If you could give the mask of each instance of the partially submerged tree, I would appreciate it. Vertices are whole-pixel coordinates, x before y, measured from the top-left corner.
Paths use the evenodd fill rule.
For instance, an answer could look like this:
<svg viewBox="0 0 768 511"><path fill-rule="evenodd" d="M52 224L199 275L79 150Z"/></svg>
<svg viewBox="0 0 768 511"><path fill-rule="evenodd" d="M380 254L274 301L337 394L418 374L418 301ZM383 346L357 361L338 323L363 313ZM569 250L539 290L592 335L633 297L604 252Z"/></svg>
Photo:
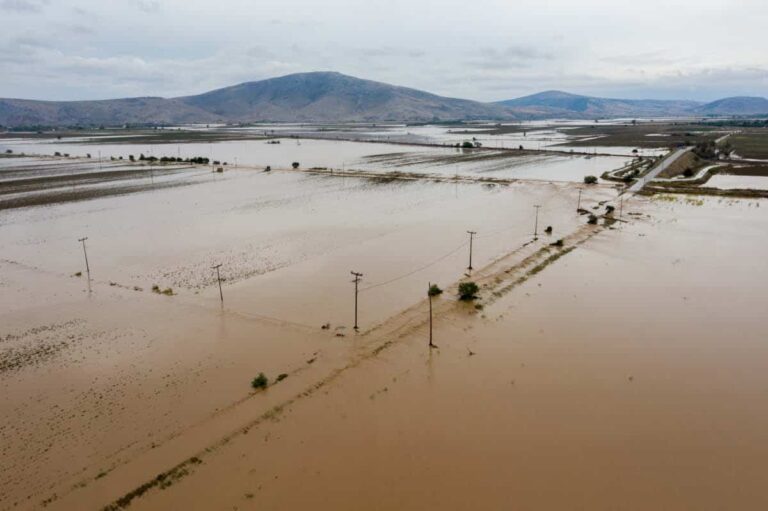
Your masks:
<svg viewBox="0 0 768 511"><path fill-rule="evenodd" d="M254 389L265 389L268 385L268 379L262 371L259 375L252 380L251 384Z"/></svg>
<svg viewBox="0 0 768 511"><path fill-rule="evenodd" d="M479 292L479 288L477 284L471 281L460 283L458 287L459 295L459 299L465 301L472 300L476 298L476 294Z"/></svg>
<svg viewBox="0 0 768 511"><path fill-rule="evenodd" d="M584 183L589 185L593 184L597 184L598 180L599 179L595 176L589 175L584 177Z"/></svg>

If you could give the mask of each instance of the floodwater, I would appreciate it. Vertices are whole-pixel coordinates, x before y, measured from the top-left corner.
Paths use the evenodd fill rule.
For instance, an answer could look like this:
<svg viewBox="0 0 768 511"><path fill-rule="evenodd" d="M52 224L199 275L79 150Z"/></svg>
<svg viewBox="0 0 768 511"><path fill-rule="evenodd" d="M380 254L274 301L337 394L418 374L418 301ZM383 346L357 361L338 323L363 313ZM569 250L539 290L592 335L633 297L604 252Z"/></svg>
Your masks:
<svg viewBox="0 0 768 511"><path fill-rule="evenodd" d="M368 336L368 354L348 357L346 368L306 387L275 388L253 398L230 417L241 425L205 443L197 431L175 441L176 463L191 456L193 461L129 503L135 509L199 508L278 509L553 509L762 509L768 505L767 476L762 468L768 460L768 413L761 400L768 385L765 304L768 267L754 238L768 228L768 213L757 201L706 199L702 201L633 199L627 202L629 222L582 239L574 251L505 292L519 274L508 275L505 264L483 271L482 312L456 303L447 295L436 299L435 349L428 349L425 321ZM157 475L158 460L146 455L54 503L54 508L102 503L121 496ZM718 236L720 251L711 251L712 236ZM425 314L426 303L407 314Z"/></svg>
<svg viewBox="0 0 768 511"><path fill-rule="evenodd" d="M522 156L513 151L464 150L451 147L442 148L346 141L283 138L278 145L261 140L230 141L211 143L159 144L88 144L81 140L54 142L25 139L7 139L0 142L0 152L8 148L17 153L52 155L56 152L84 158L88 153L96 160L100 152L103 162L111 157L128 159L130 154L137 158L141 155L160 157L164 156L188 158L200 156L227 163L229 167L242 166L289 168L295 161L303 168L359 169L381 172L392 170L433 173L444 175L473 175L482 174L499 178L532 179L581 182L586 175L598 175L625 165L629 158L622 156Z"/></svg>
<svg viewBox="0 0 768 511"><path fill-rule="evenodd" d="M625 199L620 223L591 227L575 211L580 189L567 182L520 181L509 184L385 179L229 167L223 174L204 172L183 186L140 188L131 193L3 210L0 225L0 424L0 508L99 509L153 480L155 485L130 502L131 508L408 509L452 508L758 509L765 508L768 415L761 401L768 384L765 306L768 266L763 257L768 214L764 201L669 196ZM599 214L616 201L616 189L600 185L583 189L580 206ZM430 281L446 291L435 300L435 349L427 349L425 292ZM456 282L469 278L480 283L479 307L456 301ZM361 272L357 334L353 331L355 299L351 271ZM253 393L249 382L262 371L272 383L266 391ZM213 267L221 263L223 303ZM156 476L190 459L167 479ZM89 276L80 238L87 237ZM474 231L471 273L468 231ZM1 174L18 172L3 164ZM563 248L549 246L562 237Z"/></svg>
<svg viewBox="0 0 768 511"><path fill-rule="evenodd" d="M744 176L721 174L713 175L707 182L705 186L723 189L745 189L768 190L768 177L758 176Z"/></svg>
<svg viewBox="0 0 768 511"><path fill-rule="evenodd" d="M667 148L650 149L621 146L600 146L599 141L600 137L575 137L568 132L575 127L594 126L592 121L574 121L552 120L550 121L527 121L516 123L476 123L459 126L432 125L412 126L394 124L382 125L337 125L267 124L244 128L233 128L232 131L274 135L287 134L295 134L301 136L319 136L331 139L372 140L387 142L440 144L453 145L467 141L476 141L490 148L517 148L521 146L527 150L550 149L568 151L610 154L614 155L631 156L637 154L645 156L665 155ZM568 147L568 141L591 139L595 141L595 146ZM519 131L503 134L491 134L483 133L498 127L512 127ZM626 124L630 121L618 119L613 121L604 121L600 125Z"/></svg>
<svg viewBox="0 0 768 511"><path fill-rule="evenodd" d="M323 377L365 345L354 332L354 287L351 270L364 273L359 296L359 325L363 334L421 300L430 281L446 288L467 273L470 229L478 232L473 241L473 266L478 268L509 252L539 248L585 223L575 212L578 190L567 184L436 183L429 180L393 181L276 171L236 169L200 176L187 186L147 188L127 194L5 210L0 227L0 388L3 393L0 427L3 437L13 439L2 448L0 507L37 507L43 499L62 497L139 456L156 456L163 466L169 453L156 449L184 432L197 431L205 438L221 430L206 424L250 396L250 380L263 370L273 381L279 373L289 374L283 388ZM617 195L611 187L593 187L582 194L582 206L592 207ZM538 233L551 224L555 232L531 244L536 216L534 205L539 205ZM221 263L223 305L213 266ZM85 236L91 280L90 285L81 242ZM154 285L173 294L169 297L152 291Z"/></svg>
<svg viewBox="0 0 768 511"><path fill-rule="evenodd" d="M532 155L528 154L519 155L509 151L483 151L455 149L453 153L448 155L431 151L399 153L388 153L372 155L354 163L354 169L371 170L390 170L432 174L446 176L471 176L513 179L582 182L584 177L590 175L598 177L605 172L618 169L632 161L626 157L561 156L556 156L549 154Z"/></svg>

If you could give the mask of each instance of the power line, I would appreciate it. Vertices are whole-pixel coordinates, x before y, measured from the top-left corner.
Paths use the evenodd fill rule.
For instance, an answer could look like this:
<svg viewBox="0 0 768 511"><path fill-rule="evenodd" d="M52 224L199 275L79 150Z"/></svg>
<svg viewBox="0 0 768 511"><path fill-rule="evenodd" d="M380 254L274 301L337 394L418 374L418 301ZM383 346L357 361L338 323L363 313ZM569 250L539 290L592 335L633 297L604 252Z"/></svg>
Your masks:
<svg viewBox="0 0 768 511"><path fill-rule="evenodd" d="M389 280L366 287L359 291L364 292L379 287L387 285L412 275L430 267L438 263L454 254L467 245L467 241L452 250L427 264L422 266L407 273L393 278Z"/></svg>

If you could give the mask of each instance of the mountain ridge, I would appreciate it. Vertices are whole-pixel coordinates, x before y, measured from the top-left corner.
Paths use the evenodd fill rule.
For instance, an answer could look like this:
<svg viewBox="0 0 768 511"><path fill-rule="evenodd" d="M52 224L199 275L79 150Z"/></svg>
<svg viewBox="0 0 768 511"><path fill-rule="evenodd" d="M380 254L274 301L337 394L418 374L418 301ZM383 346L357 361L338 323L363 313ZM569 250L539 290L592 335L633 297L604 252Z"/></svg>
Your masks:
<svg viewBox="0 0 768 511"><path fill-rule="evenodd" d="M203 123L297 122L428 122L480 120L499 121L564 118L569 119L755 115L768 114L768 98L735 96L706 103L684 100L642 100L603 98L550 90L514 99L488 103L442 96L416 89L357 78L336 72L309 72L247 82L194 95L173 98L147 97L84 101L47 101L0 98L0 126L10 127L29 126L84 126L157 125Z"/></svg>

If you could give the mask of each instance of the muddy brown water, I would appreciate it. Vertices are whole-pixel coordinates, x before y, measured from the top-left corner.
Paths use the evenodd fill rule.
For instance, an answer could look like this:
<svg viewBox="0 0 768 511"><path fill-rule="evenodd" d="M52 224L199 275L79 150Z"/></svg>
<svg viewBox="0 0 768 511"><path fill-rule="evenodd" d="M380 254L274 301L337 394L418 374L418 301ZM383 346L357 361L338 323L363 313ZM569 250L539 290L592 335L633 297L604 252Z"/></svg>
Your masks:
<svg viewBox="0 0 768 511"><path fill-rule="evenodd" d="M624 202L627 222L601 231L506 293L492 294L519 277L504 270L535 254L558 236L586 230L574 211L577 189L564 184L456 185L441 183L385 183L287 173L255 174L242 171L196 186L10 212L2 218L0 348L15 364L0 374L3 398L2 508L29 508L86 509L103 507L194 455L201 460L130 502L132 508L410 509L445 508L723 509L764 507L765 415L760 395L768 387L763 352L766 263L759 257L768 221L764 201L640 199ZM474 277L491 287L481 290L482 311L455 301L453 284L463 276L467 219L479 224ZM448 291L437 300L436 350L426 349L424 281L437 281ZM362 335L351 334L351 268L366 273L364 285L385 284L361 293ZM91 294L75 272L83 266L77 236L88 233L94 280ZM541 226L553 224L556 235L521 248L530 238L533 204L542 204ZM289 377L262 393L251 393L248 382L259 372ZM222 308L209 266L219 260L229 268ZM615 196L612 189L597 187L583 196L587 209ZM176 296L160 296L149 291L152 282L175 288Z"/></svg>
<svg viewBox="0 0 768 511"><path fill-rule="evenodd" d="M338 509L512 508L521 509L761 509L768 504L765 473L760 468L768 458L768 414L760 403L766 387L765 292L760 284L768 275L768 265L757 259L736 268L731 262L755 250L750 231L765 229L768 216L755 203L708 200L701 206L683 203L643 205L651 217L599 235L483 311L481 317L459 310L440 318L436 334L439 351L426 348L424 328L344 374L317 395L294 404L275 421L267 422L203 458L191 475L135 501L138 509L163 509L169 506L292 509L307 507ZM718 254L707 250L716 224L725 239Z"/></svg>

